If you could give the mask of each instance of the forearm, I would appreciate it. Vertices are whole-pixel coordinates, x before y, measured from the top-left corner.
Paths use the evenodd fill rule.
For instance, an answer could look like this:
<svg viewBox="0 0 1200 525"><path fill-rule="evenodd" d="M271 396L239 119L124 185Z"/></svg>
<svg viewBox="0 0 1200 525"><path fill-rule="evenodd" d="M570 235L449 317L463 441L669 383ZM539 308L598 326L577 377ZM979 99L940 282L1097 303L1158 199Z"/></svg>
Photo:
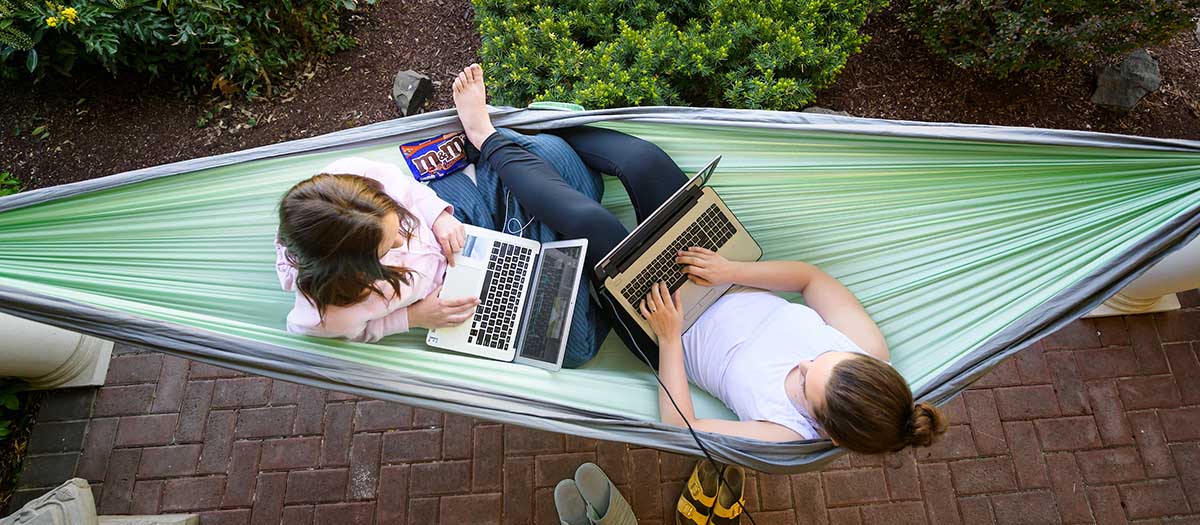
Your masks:
<svg viewBox="0 0 1200 525"><path fill-rule="evenodd" d="M660 416L662 422L678 426L685 426L685 417L687 421L695 421L695 416L683 360L683 353L681 336L676 336L661 339L659 353L659 376L666 388L660 387L659 394ZM675 404L671 404L673 397ZM674 406L678 405L678 412Z"/></svg>
<svg viewBox="0 0 1200 525"><path fill-rule="evenodd" d="M734 262L734 271L731 279L734 284L774 291L793 292L803 292L814 276L823 272L811 264L799 261L759 261L757 262Z"/></svg>

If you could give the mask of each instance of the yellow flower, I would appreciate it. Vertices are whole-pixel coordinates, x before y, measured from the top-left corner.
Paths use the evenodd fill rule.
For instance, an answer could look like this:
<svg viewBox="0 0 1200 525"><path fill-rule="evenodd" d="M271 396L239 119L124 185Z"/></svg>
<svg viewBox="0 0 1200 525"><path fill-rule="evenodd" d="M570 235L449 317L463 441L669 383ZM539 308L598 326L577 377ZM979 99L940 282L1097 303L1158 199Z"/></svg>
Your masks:
<svg viewBox="0 0 1200 525"><path fill-rule="evenodd" d="M72 24L76 23L77 17L77 10L71 6L67 8L63 9L60 13L64 20L69 23Z"/></svg>
<svg viewBox="0 0 1200 525"><path fill-rule="evenodd" d="M49 17L45 19L47 26L52 28L57 26L59 21L60 20L56 17Z"/></svg>

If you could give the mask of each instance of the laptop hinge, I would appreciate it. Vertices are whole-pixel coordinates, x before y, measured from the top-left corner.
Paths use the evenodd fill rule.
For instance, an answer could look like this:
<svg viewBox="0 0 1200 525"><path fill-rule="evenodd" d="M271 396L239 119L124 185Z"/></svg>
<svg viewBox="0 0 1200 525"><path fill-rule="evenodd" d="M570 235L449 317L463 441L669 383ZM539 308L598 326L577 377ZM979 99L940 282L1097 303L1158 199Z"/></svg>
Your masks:
<svg viewBox="0 0 1200 525"><path fill-rule="evenodd" d="M656 219L656 224L647 224L648 228L644 228L630 236L602 269L601 280L607 277L614 277L619 273L629 269L637 260L642 251L642 247L652 245L669 231L673 225L679 222L679 218L692 209L703 193L703 188L697 186L686 193L686 198L681 199L677 208L666 215L661 215L662 219Z"/></svg>

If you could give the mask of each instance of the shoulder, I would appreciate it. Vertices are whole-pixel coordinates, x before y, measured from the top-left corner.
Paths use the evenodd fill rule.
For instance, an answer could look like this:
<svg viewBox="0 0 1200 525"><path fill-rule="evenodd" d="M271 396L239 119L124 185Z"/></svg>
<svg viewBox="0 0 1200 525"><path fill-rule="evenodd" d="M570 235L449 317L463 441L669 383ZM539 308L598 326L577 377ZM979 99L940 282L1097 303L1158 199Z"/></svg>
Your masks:
<svg viewBox="0 0 1200 525"><path fill-rule="evenodd" d="M375 167L379 163L360 157L345 157L333 161L322 169L322 173L337 174L344 174L364 176Z"/></svg>
<svg viewBox="0 0 1200 525"><path fill-rule="evenodd" d="M323 173L356 175L368 178L376 181L382 185L387 193L394 198L406 194L419 184L408 169L392 163L372 160L360 157L346 157L335 161L324 168Z"/></svg>

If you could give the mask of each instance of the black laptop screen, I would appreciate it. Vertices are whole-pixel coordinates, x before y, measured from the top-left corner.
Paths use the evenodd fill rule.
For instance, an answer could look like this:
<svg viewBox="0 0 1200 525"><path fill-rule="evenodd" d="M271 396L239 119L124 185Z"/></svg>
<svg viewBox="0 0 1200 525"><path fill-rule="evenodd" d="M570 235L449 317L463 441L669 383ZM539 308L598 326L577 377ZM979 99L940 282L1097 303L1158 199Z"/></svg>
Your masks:
<svg viewBox="0 0 1200 525"><path fill-rule="evenodd" d="M569 246L542 249L542 266L532 289L531 304L526 321L525 335L520 350L521 357L557 364L559 351L569 330L568 313L576 295L573 290L578 267L581 263L582 248L578 246Z"/></svg>

